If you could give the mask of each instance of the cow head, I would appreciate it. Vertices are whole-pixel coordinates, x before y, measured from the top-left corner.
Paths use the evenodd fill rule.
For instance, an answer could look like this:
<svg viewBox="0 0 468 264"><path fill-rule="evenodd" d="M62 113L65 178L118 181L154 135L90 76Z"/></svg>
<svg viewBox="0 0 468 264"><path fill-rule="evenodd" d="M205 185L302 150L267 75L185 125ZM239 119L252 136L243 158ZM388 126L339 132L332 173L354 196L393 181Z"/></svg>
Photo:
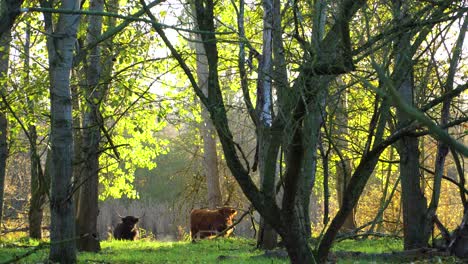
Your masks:
<svg viewBox="0 0 468 264"><path fill-rule="evenodd" d="M139 218L132 216L126 216L121 218L123 224L131 230L134 229L136 224L139 220Z"/></svg>
<svg viewBox="0 0 468 264"><path fill-rule="evenodd" d="M224 217L226 221L227 222L231 222L233 218L237 215L237 211L234 209L230 207L223 207L219 209L220 212Z"/></svg>

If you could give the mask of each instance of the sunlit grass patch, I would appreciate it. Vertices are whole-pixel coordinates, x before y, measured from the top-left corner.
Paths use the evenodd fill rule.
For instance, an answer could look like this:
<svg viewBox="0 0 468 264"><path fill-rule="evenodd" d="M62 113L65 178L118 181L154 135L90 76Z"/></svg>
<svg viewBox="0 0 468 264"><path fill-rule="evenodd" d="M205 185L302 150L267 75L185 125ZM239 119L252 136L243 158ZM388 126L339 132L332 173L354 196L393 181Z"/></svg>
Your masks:
<svg viewBox="0 0 468 264"><path fill-rule="evenodd" d="M386 252L399 251L403 250L403 240L395 238L380 238L376 239L352 240L345 240L334 244L332 251L357 251L365 253L382 253Z"/></svg>
<svg viewBox="0 0 468 264"><path fill-rule="evenodd" d="M102 251L98 254L80 253L79 258L80 262L84 261L99 262L104 261L114 263L218 263L222 260L223 263L289 263L288 259L271 259L258 256L264 253L258 250L254 250L254 245L252 240L236 238L226 239L203 240L196 243L186 242L168 242L146 241L105 241L101 243L102 247Z"/></svg>
<svg viewBox="0 0 468 264"><path fill-rule="evenodd" d="M274 258L264 257L264 251L255 249L255 241L251 239L235 238L224 239L204 240L193 243L187 241L179 242L166 242L145 240L131 241L109 240L100 242L102 250L98 253L78 253L78 263L169 263L186 263L191 264L200 263L216 263L237 264L241 263L252 264L281 264L290 263L288 258ZM398 252L402 250L402 240L397 239L383 238L384 239L347 240L335 244L332 251L337 254L333 259L338 263L395 263L410 262L398 257L378 257L380 253ZM34 250L37 246L44 245L44 241L33 240L25 238L14 241L0 241L0 263ZM48 257L48 248L47 246L20 260L19 263L45 263ZM414 259L410 261L417 263L457 263L455 258L442 257L435 257L430 259ZM341 254L345 251L353 253L350 254Z"/></svg>
<svg viewBox="0 0 468 264"><path fill-rule="evenodd" d="M204 240L195 243L187 242L165 242L141 240L139 241L128 241L110 240L101 242L101 246L102 250L98 253L78 253L78 263L221 263L234 263L271 264L289 263L289 259L284 259L268 258L261 256L264 252L259 250L255 250L255 241L247 239L237 238ZM5 246L0 248L0 263L24 254L34 249L41 241L28 241L23 238L21 244L17 241L9 241L3 244ZM48 249L44 248L27 257L20 260L19 263L42 263L46 261L48 256Z"/></svg>

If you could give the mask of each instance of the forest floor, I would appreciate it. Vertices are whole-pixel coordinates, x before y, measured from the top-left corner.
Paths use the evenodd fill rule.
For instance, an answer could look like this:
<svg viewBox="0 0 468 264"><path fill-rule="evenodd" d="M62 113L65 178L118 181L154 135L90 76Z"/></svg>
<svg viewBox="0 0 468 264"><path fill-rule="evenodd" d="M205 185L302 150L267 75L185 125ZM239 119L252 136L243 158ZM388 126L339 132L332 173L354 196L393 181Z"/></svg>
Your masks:
<svg viewBox="0 0 468 264"><path fill-rule="evenodd" d="M145 240L133 241L120 241L110 240L101 242L102 250L98 253L78 253L78 263L221 263L232 264L236 263L263 264L290 263L283 249L267 252L255 249L255 241L250 239L234 238L224 239L206 240L195 243L187 242L165 242ZM385 238L376 240L348 240L336 244L330 259L330 263L467 263L452 257L422 255L418 254L409 256L400 254L402 249L402 240ZM45 263L48 255L47 243L26 238L13 240L0 238L0 263Z"/></svg>

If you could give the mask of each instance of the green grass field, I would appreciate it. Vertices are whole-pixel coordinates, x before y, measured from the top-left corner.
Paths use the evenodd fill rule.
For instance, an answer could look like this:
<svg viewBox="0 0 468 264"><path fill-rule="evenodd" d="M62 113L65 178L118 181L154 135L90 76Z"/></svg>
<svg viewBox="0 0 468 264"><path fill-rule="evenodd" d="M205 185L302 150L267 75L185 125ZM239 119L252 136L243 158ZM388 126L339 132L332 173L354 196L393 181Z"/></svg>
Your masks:
<svg viewBox="0 0 468 264"><path fill-rule="evenodd" d="M78 263L227 263L269 264L284 263L289 263L288 258L263 257L264 251L255 250L255 241L250 239L234 238L227 239L206 240L195 243L183 242L133 241L105 241L101 242L102 250L98 253L78 253ZM17 263L44 263L47 259L48 250L47 244L25 238L13 241L0 241L0 263L5 263L17 257L36 249L36 251L25 258L21 258ZM378 240L346 241L335 244L334 251L348 251L370 253L376 253L399 251L403 248L400 240L392 239L380 239ZM342 256L334 259L340 263L401 263L402 259L382 259ZM436 257L431 259L418 260L417 263L456 263L456 259L448 258L441 259ZM41 245L45 246L41 249L36 248Z"/></svg>

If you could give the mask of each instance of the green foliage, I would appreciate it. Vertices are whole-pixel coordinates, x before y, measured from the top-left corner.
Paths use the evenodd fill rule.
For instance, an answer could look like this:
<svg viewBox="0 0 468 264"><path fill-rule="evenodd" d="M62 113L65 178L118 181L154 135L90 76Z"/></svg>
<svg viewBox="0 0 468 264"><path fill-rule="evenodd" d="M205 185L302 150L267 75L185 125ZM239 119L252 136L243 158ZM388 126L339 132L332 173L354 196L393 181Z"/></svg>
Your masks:
<svg viewBox="0 0 468 264"><path fill-rule="evenodd" d="M188 149L181 140L188 140L188 138L184 139L172 138L169 145L170 151L165 155L161 155L155 158L154 162L161 165L150 170L146 169L138 169L135 174L135 189L139 192L142 199L146 199L149 198L159 202L172 202L179 198L182 192L184 192L186 186L190 185L195 175L201 168L194 168L195 165L188 153Z"/></svg>

